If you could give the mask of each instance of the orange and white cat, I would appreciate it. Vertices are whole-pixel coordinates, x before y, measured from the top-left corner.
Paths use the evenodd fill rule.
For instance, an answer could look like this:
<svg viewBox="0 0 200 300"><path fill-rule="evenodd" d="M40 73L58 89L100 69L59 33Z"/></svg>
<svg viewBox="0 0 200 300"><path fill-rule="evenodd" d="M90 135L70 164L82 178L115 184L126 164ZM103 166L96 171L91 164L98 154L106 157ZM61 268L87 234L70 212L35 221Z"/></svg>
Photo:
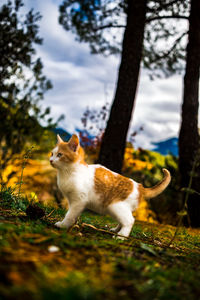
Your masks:
<svg viewBox="0 0 200 300"><path fill-rule="evenodd" d="M134 223L134 219L132 212L136 210L142 198L152 198L160 194L168 185L171 179L169 171L163 168L164 179L154 187L150 188L146 188L131 179L118 174L100 165L96 164L88 165L84 159L84 152L81 146L80 146L78 137L74 134L68 142L64 142L58 134L58 142L51 155L50 160L51 165L58 170L57 179L57 183L59 188L63 194L68 200L69 204L69 209L63 220L55 224L57 227L66 228L67 230L74 225L77 219L84 210L85 208L101 214L110 214L118 223L117 227L112 229L115 232L124 237L128 237Z"/></svg>

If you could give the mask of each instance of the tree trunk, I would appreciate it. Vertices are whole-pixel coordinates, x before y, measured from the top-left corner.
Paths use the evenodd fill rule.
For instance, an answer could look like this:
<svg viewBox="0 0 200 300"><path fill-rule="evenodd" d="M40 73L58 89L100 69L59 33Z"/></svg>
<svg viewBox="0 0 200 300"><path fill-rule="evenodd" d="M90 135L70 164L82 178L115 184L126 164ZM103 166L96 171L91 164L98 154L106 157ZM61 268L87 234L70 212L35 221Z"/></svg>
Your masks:
<svg viewBox="0 0 200 300"><path fill-rule="evenodd" d="M98 162L112 170L120 173L122 168L124 152L126 143L126 138L133 109L136 92L142 53L146 12L146 4L147 0L128 0L127 23L124 35L122 50L122 55L121 64L119 70L118 81L114 101L112 105L110 115L103 138L99 156Z"/></svg>
<svg viewBox="0 0 200 300"><path fill-rule="evenodd" d="M188 187L190 174L193 162L200 145L198 129L198 111L199 103L198 99L199 85L200 52L200 0L191 0L191 8L189 22L189 38L187 48L186 70L184 80L184 89L182 111L182 120L179 138L179 168L181 176L181 187ZM200 197L196 194L191 194L188 201L188 210L191 226L198 227L200 226ZM198 177L194 177L192 188L200 193L200 173L198 170Z"/></svg>

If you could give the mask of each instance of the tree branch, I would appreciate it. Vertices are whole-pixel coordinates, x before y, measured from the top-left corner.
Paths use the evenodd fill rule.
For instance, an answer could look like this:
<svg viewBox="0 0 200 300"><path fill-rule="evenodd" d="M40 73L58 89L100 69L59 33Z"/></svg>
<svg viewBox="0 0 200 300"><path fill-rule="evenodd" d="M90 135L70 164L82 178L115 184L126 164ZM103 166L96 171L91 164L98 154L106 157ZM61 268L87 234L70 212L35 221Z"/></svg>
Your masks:
<svg viewBox="0 0 200 300"><path fill-rule="evenodd" d="M179 37L175 40L172 47L166 52L159 56L159 55L152 61L150 62L153 63L154 63L165 58L170 55L170 54L176 47L178 42L179 43L183 37L187 34L188 34L188 30L187 32L185 32Z"/></svg>
<svg viewBox="0 0 200 300"><path fill-rule="evenodd" d="M149 23L156 20L167 19L182 19L189 20L189 16L179 15L172 15L170 16L168 15L164 16L158 16L150 18L148 18L146 19L146 23Z"/></svg>
<svg viewBox="0 0 200 300"><path fill-rule="evenodd" d="M147 8L147 12L154 12L155 13L167 8L171 6L172 6L172 5L177 3L177 0L172 0L172 1L166 4L162 4L159 2L161 1L157 1L157 3L161 4L161 6L159 6L161 7L156 9L156 10L152 8L148 7Z"/></svg>
<svg viewBox="0 0 200 300"><path fill-rule="evenodd" d="M149 23L156 20L167 19L183 19L188 20L189 18L189 16L179 15L170 15L172 16L167 15L165 16L158 16L150 18L148 18L146 19L146 23ZM93 29L95 32L101 30L103 30L109 28L125 28L126 26L127 25L118 24L120 25L115 25L111 23L104 25L94 28Z"/></svg>
<svg viewBox="0 0 200 300"><path fill-rule="evenodd" d="M109 28L124 28L127 26L125 25L113 25L111 22L110 24L104 25L94 28L92 29L95 31L97 31Z"/></svg>

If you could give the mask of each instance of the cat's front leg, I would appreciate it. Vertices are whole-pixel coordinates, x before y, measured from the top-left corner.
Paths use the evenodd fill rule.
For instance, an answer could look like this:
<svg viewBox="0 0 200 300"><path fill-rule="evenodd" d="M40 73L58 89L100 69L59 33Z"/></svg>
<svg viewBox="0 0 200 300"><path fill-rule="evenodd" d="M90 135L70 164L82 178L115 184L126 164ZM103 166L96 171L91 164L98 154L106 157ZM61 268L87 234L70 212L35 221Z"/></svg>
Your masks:
<svg viewBox="0 0 200 300"><path fill-rule="evenodd" d="M81 205L80 203L75 203L77 204L72 204L69 209L65 216L65 218L63 220L56 223L55 224L56 227L61 228L66 228L68 230L74 225L77 220L77 219L81 214L85 207L85 205Z"/></svg>

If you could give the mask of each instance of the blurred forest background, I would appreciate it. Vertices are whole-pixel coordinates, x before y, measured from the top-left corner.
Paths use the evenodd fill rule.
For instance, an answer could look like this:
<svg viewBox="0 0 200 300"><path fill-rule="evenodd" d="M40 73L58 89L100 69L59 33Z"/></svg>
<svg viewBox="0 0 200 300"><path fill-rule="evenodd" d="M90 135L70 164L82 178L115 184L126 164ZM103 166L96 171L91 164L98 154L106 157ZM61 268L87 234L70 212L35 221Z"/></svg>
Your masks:
<svg viewBox="0 0 200 300"><path fill-rule="evenodd" d="M200 241L199 237L200 217L200 143L198 123L200 48L200 0L60 0L57 7L59 14L59 26L72 33L76 40L89 45L92 55L120 55L120 62L113 102L111 106L106 101L99 110L85 105L85 111L80 117L82 126L78 132L88 163L100 163L112 170L132 178L149 188L162 179L162 168L166 168L171 172L172 180L166 191L153 200L142 202L135 214L137 220L130 237L124 243L112 238L108 229L113 225L113 220L107 216L97 216L84 212L70 233L54 228L55 222L61 219L66 213L67 203L58 189L56 181L56 170L49 165L49 154L56 143L57 134L67 141L73 133L67 128L60 128L60 123L66 115L62 115L57 119L52 118L51 107L43 108L44 96L53 86L48 74L44 74L44 66L35 49L40 44L42 48L43 39L40 35L40 26L41 14L33 9L27 11L26 0L3 0L0 4L0 198L0 278L0 299L71 299L75 300L92 299L164 299L198 299L200 292L199 288L200 272ZM136 129L129 135L131 117L135 118L134 108L137 102L137 90L140 83L139 76L141 69L145 69L152 80L165 79L175 74L183 76L181 120L176 153L162 153L136 147L135 140L142 128ZM117 35L119 28L123 33L123 42ZM187 22L186 30L180 25L179 21Z"/></svg>
<svg viewBox="0 0 200 300"><path fill-rule="evenodd" d="M198 13L199 5L198 0L188 1L157 1L63 1L59 7L59 22L67 31L72 31L78 40L89 44L92 54L102 54L107 55L121 53L121 60L114 99L111 107L103 104L101 110L97 111L92 108L86 108L84 114L80 117L83 127L79 134L89 162L98 162L115 171L120 172L142 183L146 186L151 186L161 179L162 175L161 171L162 167L168 168L172 174L172 183L165 193L138 211L140 218L175 224L177 213L185 215L184 220L185 225L200 226L199 175L199 139L198 118L199 74L200 54L199 17ZM28 192L40 201L45 202L54 202L60 206L63 198L56 187L56 174L50 167L48 161L48 153L56 143L55 136L59 131L59 121L65 116L61 115L58 120L52 120L50 107L43 110L40 103L47 91L52 88L51 81L43 73L43 65L41 59L36 56L35 44L42 44L42 39L39 34L40 13L32 10L23 15L23 7L26 3L22 1L8 1L0 7L0 41L1 45L0 66L0 113L1 117L0 134L1 186L19 184L22 164L28 150L31 159L27 159L22 186L23 192ZM148 150L134 148L134 141L137 131L132 132L130 141L127 141L127 134L133 109L137 96L136 92L140 68L147 68L152 79L159 77L168 77L177 72L183 74L183 91L182 110L179 139L178 143L179 149L178 158L170 154L164 156ZM186 19L188 23L188 30L183 32L181 27L175 26L174 20ZM124 28L124 35L122 44L117 40L115 28ZM65 127L66 141L70 135ZM182 41L187 36L187 43ZM188 199L185 203L186 194Z"/></svg>

